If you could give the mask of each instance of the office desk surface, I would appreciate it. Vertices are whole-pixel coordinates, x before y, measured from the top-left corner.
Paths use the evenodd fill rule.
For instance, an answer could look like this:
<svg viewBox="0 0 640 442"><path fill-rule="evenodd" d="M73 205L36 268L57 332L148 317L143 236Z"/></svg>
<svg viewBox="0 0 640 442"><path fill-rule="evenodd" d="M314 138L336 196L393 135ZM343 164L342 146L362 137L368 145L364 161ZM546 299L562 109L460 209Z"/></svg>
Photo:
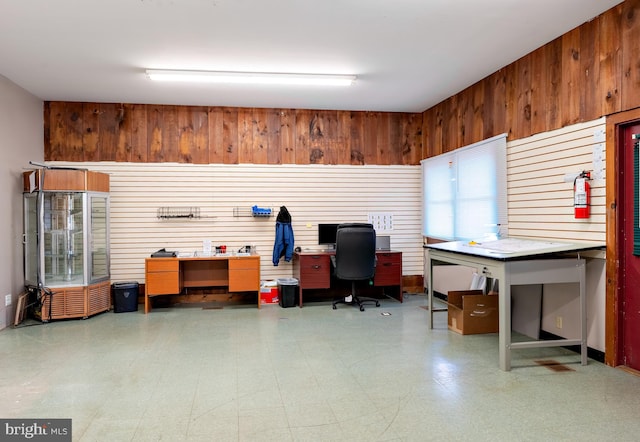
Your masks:
<svg viewBox="0 0 640 442"><path fill-rule="evenodd" d="M513 237L484 242L464 241L456 241L424 245L425 248L447 251L461 254L482 257L497 260L543 259L547 256L552 256L564 253L574 253L601 249L605 248L605 244L567 242L550 239L535 240L518 238Z"/></svg>

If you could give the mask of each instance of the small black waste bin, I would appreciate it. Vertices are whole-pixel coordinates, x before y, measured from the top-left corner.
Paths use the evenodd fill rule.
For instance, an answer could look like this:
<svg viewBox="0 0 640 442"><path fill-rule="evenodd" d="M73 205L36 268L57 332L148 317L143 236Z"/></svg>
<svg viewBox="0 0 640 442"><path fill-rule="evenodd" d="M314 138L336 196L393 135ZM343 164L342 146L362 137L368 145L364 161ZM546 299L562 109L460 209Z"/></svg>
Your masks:
<svg viewBox="0 0 640 442"><path fill-rule="evenodd" d="M295 278L280 278L282 279L277 279L277 283L279 296L279 302L280 306L284 308L297 306L298 302L298 280Z"/></svg>
<svg viewBox="0 0 640 442"><path fill-rule="evenodd" d="M121 282L112 284L114 299L114 313L138 311L138 300L139 286L138 282Z"/></svg>

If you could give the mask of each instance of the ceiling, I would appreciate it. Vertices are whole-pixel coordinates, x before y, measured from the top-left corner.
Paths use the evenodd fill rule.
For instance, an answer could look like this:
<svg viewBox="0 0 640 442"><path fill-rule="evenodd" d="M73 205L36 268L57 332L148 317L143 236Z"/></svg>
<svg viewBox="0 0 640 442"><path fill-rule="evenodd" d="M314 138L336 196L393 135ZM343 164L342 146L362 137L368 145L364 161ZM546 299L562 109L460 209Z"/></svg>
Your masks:
<svg viewBox="0 0 640 442"><path fill-rule="evenodd" d="M323 0L0 0L0 74L44 101L113 102L248 107L421 112L616 5L621 0ZM355 74L359 79L348 88L227 85L168 83L154 83L143 74L148 68L201 70Z"/></svg>

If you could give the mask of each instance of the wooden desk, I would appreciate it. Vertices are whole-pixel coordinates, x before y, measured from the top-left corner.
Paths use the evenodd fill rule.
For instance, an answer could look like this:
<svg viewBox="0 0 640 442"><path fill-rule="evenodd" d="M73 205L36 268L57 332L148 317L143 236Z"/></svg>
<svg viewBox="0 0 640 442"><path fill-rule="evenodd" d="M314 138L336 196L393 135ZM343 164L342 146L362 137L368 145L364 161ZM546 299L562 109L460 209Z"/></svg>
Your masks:
<svg viewBox="0 0 640 442"><path fill-rule="evenodd" d="M260 285L260 258L257 254L248 256L224 256L172 258L146 258L145 263L145 314L151 310L150 298L155 296L180 294L184 288L207 287L227 287L229 292L259 291Z"/></svg>
<svg viewBox="0 0 640 442"><path fill-rule="evenodd" d="M499 368L508 372L511 368L511 350L516 349L576 345L581 347L581 365L587 365L587 336L585 279L586 265L585 259L580 258L580 252L602 248L601 245L566 243L547 241L519 240L515 237L493 242L496 247L511 241L522 246L506 251L487 244L470 245L464 242L450 242L426 245L428 251L426 265L428 288L428 299L430 328L433 328L433 313L447 309L434 309L433 300L433 265L460 265L475 268L478 273L497 280L499 285ZM579 315L581 327L580 337L575 339L537 340L522 342L511 342L511 285L566 283L579 283ZM566 254L576 254L575 258L567 258Z"/></svg>
<svg viewBox="0 0 640 442"><path fill-rule="evenodd" d="M303 291L311 289L325 289L329 294L332 287L332 267L330 258L335 252L312 251L306 252L294 252L293 261L293 277L299 280L299 307L303 307ZM402 252L396 251L376 251L377 261L375 275L373 281L374 287L381 287L384 293L385 288L390 288L393 292L392 296L402 302L403 298L402 275Z"/></svg>

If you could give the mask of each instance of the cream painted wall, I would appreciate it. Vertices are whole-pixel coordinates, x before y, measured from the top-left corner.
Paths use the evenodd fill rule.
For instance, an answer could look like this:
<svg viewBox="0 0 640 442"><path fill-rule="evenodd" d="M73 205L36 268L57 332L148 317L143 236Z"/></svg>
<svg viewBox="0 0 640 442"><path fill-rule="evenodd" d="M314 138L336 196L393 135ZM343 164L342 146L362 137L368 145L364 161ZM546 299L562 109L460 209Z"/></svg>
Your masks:
<svg viewBox="0 0 640 442"><path fill-rule="evenodd" d="M0 257L0 330L12 324L16 300L23 287L22 215L22 183L21 172L27 167L30 160L42 162L44 153L43 144L43 102L6 78L0 75L0 190L0 208ZM11 294L12 302L11 306L5 307L5 298L6 294Z"/></svg>

